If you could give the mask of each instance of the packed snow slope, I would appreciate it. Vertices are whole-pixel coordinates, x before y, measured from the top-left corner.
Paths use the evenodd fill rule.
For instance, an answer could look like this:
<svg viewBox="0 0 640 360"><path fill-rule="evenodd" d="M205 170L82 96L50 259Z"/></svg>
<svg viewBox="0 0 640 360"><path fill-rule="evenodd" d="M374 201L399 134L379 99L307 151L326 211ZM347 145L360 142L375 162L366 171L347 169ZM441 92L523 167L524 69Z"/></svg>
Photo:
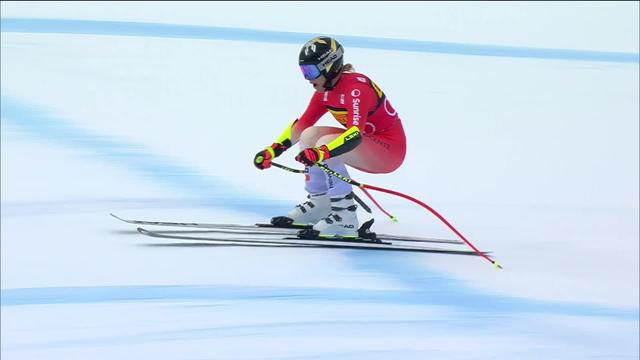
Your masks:
<svg viewBox="0 0 640 360"><path fill-rule="evenodd" d="M131 358L284 359L539 359L638 358L639 246L639 11L637 2L544 3L316 3L134 2L52 3L2 2L1 61L1 350L3 359ZM305 198L302 177L276 169L257 171L252 164L253 154L273 141L305 108L313 90L296 67L297 54L304 41L318 34L332 35L344 44L346 60L377 82L400 113L409 141L405 165L390 175L373 175L352 170L353 179L410 194L438 210L476 246L490 252L505 268L498 271L480 257L329 249L216 246L145 238L132 226L108 216L112 212L126 218L252 224L282 214ZM394 224L374 210L376 232L454 238L454 234L424 209L397 197L377 193L378 200L400 220ZM292 149L280 161L296 168ZM338 125L326 116L319 124Z"/></svg>

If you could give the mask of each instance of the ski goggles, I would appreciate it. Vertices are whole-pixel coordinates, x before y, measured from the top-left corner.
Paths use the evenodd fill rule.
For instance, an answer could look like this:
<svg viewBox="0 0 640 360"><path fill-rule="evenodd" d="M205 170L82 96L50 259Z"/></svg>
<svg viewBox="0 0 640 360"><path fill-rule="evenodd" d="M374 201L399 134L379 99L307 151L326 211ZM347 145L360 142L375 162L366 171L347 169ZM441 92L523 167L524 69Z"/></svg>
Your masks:
<svg viewBox="0 0 640 360"><path fill-rule="evenodd" d="M305 64L307 65L299 65L305 79L308 80L313 80L318 78L321 74L321 72L317 66L318 65L309 64Z"/></svg>

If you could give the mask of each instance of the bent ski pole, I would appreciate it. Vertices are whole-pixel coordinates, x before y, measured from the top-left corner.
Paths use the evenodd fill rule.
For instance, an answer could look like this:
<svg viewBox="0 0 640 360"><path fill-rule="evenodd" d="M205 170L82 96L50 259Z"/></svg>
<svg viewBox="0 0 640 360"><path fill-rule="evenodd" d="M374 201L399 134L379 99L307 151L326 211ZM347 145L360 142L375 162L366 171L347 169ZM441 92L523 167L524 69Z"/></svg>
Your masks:
<svg viewBox="0 0 640 360"><path fill-rule="evenodd" d="M352 185L358 186L382 211L380 206L366 190L367 189L379 191L398 196L411 201L421 206L430 212L442 222L472 249L479 255L491 262L494 267L502 269L502 267L499 263L480 251L472 244L452 225L440 214L434 209L420 200L405 194L395 191L371 185L364 184L346 177L322 164L316 164L320 169L333 176ZM299 170L294 169L278 164L272 162L272 165L288 171L297 172L304 172ZM387 212L383 210L387 215L391 217Z"/></svg>
<svg viewBox="0 0 640 360"><path fill-rule="evenodd" d="M364 188L360 186L360 184L350 179L349 179L344 176L342 180L354 185L358 186L377 207L393 221L397 222L397 218L389 213L384 209L381 206ZM296 173L303 173L306 171L288 167L271 161L271 165L289 172ZM354 194L355 199L362 207L366 212L371 213L371 209L357 196ZM336 174L341 176L340 174L336 173Z"/></svg>

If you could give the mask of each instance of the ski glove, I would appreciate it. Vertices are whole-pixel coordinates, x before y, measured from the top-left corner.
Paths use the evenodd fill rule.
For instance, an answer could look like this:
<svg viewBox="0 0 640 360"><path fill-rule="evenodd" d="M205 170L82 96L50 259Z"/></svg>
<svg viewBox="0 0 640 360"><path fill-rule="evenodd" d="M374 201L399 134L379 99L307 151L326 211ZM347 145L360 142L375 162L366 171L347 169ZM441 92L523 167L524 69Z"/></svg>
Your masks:
<svg viewBox="0 0 640 360"><path fill-rule="evenodd" d="M273 143L272 145L257 153L254 158L254 164L257 168L261 170L269 168L271 165L271 161L275 158L282 154L288 147L282 144L278 143Z"/></svg>
<svg viewBox="0 0 640 360"><path fill-rule="evenodd" d="M308 148L301 151L295 158L295 160L307 166L312 166L317 163L325 160L330 158L329 150L326 145L319 146L321 147Z"/></svg>

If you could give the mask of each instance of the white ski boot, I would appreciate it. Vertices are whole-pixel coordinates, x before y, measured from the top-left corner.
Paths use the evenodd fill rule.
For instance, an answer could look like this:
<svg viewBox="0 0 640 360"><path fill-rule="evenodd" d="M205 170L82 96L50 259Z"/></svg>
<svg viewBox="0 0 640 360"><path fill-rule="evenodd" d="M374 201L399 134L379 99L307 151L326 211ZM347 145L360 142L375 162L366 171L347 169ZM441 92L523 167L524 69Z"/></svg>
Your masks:
<svg viewBox="0 0 640 360"><path fill-rule="evenodd" d="M325 192L322 193L310 194L306 197L310 200L298 205L285 216L273 217L270 223L277 227L301 227L313 225L322 219L328 216L331 211L331 204L329 195Z"/></svg>
<svg viewBox="0 0 640 360"><path fill-rule="evenodd" d="M313 226L313 230L317 231L320 238L331 238L335 237L344 238L357 238L358 234L359 224L356 211L357 207L354 201L354 194L352 192L344 196L338 197L331 197L331 214L318 222Z"/></svg>

